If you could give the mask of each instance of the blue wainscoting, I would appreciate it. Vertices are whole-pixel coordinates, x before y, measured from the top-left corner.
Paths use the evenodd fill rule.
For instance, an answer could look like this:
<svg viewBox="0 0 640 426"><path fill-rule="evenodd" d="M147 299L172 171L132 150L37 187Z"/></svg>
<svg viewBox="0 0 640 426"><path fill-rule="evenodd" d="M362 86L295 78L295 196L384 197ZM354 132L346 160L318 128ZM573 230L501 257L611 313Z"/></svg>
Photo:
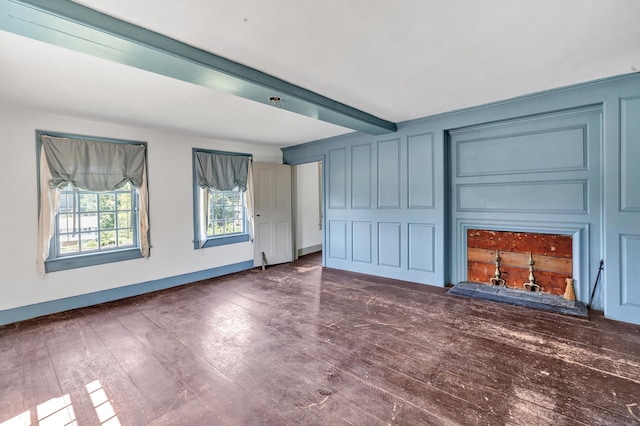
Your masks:
<svg viewBox="0 0 640 426"><path fill-rule="evenodd" d="M378 251L378 265L396 268L401 268L401 223L378 222Z"/></svg>
<svg viewBox="0 0 640 426"><path fill-rule="evenodd" d="M341 220L329 220L329 232L328 243L329 250L328 257L331 259L347 260L347 221Z"/></svg>
<svg viewBox="0 0 640 426"><path fill-rule="evenodd" d="M371 178L372 174L371 153L371 144L364 144L351 147L351 207L355 209L358 208L371 209Z"/></svg>
<svg viewBox="0 0 640 426"><path fill-rule="evenodd" d="M354 221L352 224L352 243L353 261L369 264L372 264L372 222Z"/></svg>
<svg viewBox="0 0 640 426"><path fill-rule="evenodd" d="M605 265L605 314L610 317L640 324L640 152L640 84L637 80L632 90L621 90L613 100L606 125L611 126L611 142L604 151L605 177L605 248L606 252Z"/></svg>
<svg viewBox="0 0 640 426"><path fill-rule="evenodd" d="M299 149L285 150L285 160L292 164L325 155L327 159L325 166L325 266L425 283L442 285L444 281L444 254L436 241L442 241L444 229L443 199L444 167L442 161L435 161L444 155L442 147L436 144L436 136L431 132L425 132L419 125L416 132L409 126L389 137L373 137L368 135L356 134L311 144ZM286 153L296 154L294 159Z"/></svg>
<svg viewBox="0 0 640 426"><path fill-rule="evenodd" d="M640 142L640 74L630 74L447 113L399 124L397 132L379 136L357 133L308 143L283 149L284 163L302 164L315 157L328 158L325 167L325 242L329 252L324 259L325 266L440 286L466 279L466 230L471 228L571 234L574 239L574 274L579 300L588 301L601 259L605 259L605 270L593 305L609 317L640 324L640 272L635 264L640 257Z"/></svg>
<svg viewBox="0 0 640 426"><path fill-rule="evenodd" d="M409 270L428 272L434 273L434 266L435 240L434 236L435 230L435 225L420 223L408 223L409 248L408 255L408 266Z"/></svg>
<svg viewBox="0 0 640 426"><path fill-rule="evenodd" d="M346 175L347 171L347 162L346 164L347 150L345 148L331 150L329 153L328 164L328 182L329 208L334 209L343 209L347 207L346 201L347 197L347 189L346 185L347 179Z"/></svg>
<svg viewBox="0 0 640 426"><path fill-rule="evenodd" d="M425 208L434 208L434 196L435 192L434 183L434 159L433 134L409 135L407 139L407 144L408 202L408 208L422 209Z"/></svg>
<svg viewBox="0 0 640 426"><path fill-rule="evenodd" d="M639 187L640 177L640 98L621 99L621 129L622 127L620 154L621 158L620 174L621 188L621 211L631 213L640 213L640 191Z"/></svg>
<svg viewBox="0 0 640 426"><path fill-rule="evenodd" d="M378 141L377 146L377 182L378 208L400 208L400 195L401 191L400 176L400 139L393 139L385 141Z"/></svg>
<svg viewBox="0 0 640 426"><path fill-rule="evenodd" d="M179 275L132 285L55 300L6 310L0 311L0 325L11 323L50 314L99 304L178 286L202 280L251 269L254 265L253 259L248 261L241 262L201 271Z"/></svg>

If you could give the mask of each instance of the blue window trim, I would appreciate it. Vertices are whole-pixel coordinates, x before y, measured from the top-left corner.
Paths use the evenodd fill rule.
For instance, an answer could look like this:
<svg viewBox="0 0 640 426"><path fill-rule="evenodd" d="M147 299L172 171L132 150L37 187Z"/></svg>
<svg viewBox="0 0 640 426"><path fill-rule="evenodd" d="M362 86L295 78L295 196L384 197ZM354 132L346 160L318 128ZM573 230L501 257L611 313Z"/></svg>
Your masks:
<svg viewBox="0 0 640 426"><path fill-rule="evenodd" d="M203 247L204 248L212 247L249 241L249 233L242 233L238 234L216 237L212 237L208 238Z"/></svg>
<svg viewBox="0 0 640 426"><path fill-rule="evenodd" d="M199 152L214 154L241 156L252 158L252 154L224 151L203 149L197 148L192 148L192 170L193 192L193 213L194 235L193 243L195 250L203 248L213 247L250 241L249 232L207 238L203 247L200 247L199 242L200 217L198 208L199 198L196 173L196 153ZM248 229L248 218L245 213L245 229Z"/></svg>
<svg viewBox="0 0 640 426"><path fill-rule="evenodd" d="M52 243L50 249L50 256L45 262L45 273L53 272L84 267L110 263L134 259L142 258L139 245L135 247L123 249L110 250L104 252L81 254L83 255L68 255L59 257L55 257L55 250ZM138 141L108 138L40 130L36 130L36 156L37 172L38 212L40 212L40 156L42 147L41 136L43 135L62 138L78 139L101 142L140 145L147 147L147 143L143 141ZM138 245L139 243L139 235L135 240ZM135 207L137 211L137 201L135 201ZM145 148L145 158L147 154L147 150ZM148 161L147 163L147 176L148 174ZM148 215L150 218L150 211Z"/></svg>
<svg viewBox="0 0 640 426"><path fill-rule="evenodd" d="M139 248L135 248L109 251L100 253L96 253L74 256L69 256L45 260L45 272L54 272L64 270L84 267L135 259L143 257Z"/></svg>

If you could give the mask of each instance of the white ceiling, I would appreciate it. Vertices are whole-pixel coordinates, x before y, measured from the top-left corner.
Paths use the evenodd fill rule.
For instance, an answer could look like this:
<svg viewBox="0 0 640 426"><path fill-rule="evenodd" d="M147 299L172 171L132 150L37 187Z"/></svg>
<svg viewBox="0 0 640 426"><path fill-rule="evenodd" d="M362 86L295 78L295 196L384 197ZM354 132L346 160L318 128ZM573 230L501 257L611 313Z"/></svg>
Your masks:
<svg viewBox="0 0 640 426"><path fill-rule="evenodd" d="M76 2L264 72L392 122L399 122L539 91L640 70L640 0L396 0L326 0L314 2L295 0L187 0L159 2L155 0L82 0ZM245 141L285 146L352 132L348 129L223 93L0 31L0 101L84 118L163 129L233 141Z"/></svg>

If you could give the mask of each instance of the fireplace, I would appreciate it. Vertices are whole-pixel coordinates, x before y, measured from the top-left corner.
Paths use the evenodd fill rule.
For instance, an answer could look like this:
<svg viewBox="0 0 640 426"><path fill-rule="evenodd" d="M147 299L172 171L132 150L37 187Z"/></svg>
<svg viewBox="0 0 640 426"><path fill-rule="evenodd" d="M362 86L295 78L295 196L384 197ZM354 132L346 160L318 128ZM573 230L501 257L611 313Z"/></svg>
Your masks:
<svg viewBox="0 0 640 426"><path fill-rule="evenodd" d="M467 281L490 285L505 285L506 287L524 290L535 290L556 295L563 295L569 278L574 278L573 265L573 235L525 232L500 231L466 228L467 252ZM531 272L534 278L535 286L531 280Z"/></svg>

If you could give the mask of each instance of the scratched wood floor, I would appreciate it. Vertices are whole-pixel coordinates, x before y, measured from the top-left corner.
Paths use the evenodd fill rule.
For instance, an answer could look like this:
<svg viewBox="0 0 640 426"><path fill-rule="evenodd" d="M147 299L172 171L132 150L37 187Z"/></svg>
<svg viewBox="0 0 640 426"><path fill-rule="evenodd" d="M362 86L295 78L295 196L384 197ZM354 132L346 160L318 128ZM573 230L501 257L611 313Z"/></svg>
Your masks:
<svg viewBox="0 0 640 426"><path fill-rule="evenodd" d="M321 268L319 255L310 255L293 264L274 266L265 271L253 270L112 303L0 327L0 425L145 425L395 425L489 424L554 425L575 424L620 425L640 423L640 327L609 321L595 314L587 320L446 295L443 289Z"/></svg>

